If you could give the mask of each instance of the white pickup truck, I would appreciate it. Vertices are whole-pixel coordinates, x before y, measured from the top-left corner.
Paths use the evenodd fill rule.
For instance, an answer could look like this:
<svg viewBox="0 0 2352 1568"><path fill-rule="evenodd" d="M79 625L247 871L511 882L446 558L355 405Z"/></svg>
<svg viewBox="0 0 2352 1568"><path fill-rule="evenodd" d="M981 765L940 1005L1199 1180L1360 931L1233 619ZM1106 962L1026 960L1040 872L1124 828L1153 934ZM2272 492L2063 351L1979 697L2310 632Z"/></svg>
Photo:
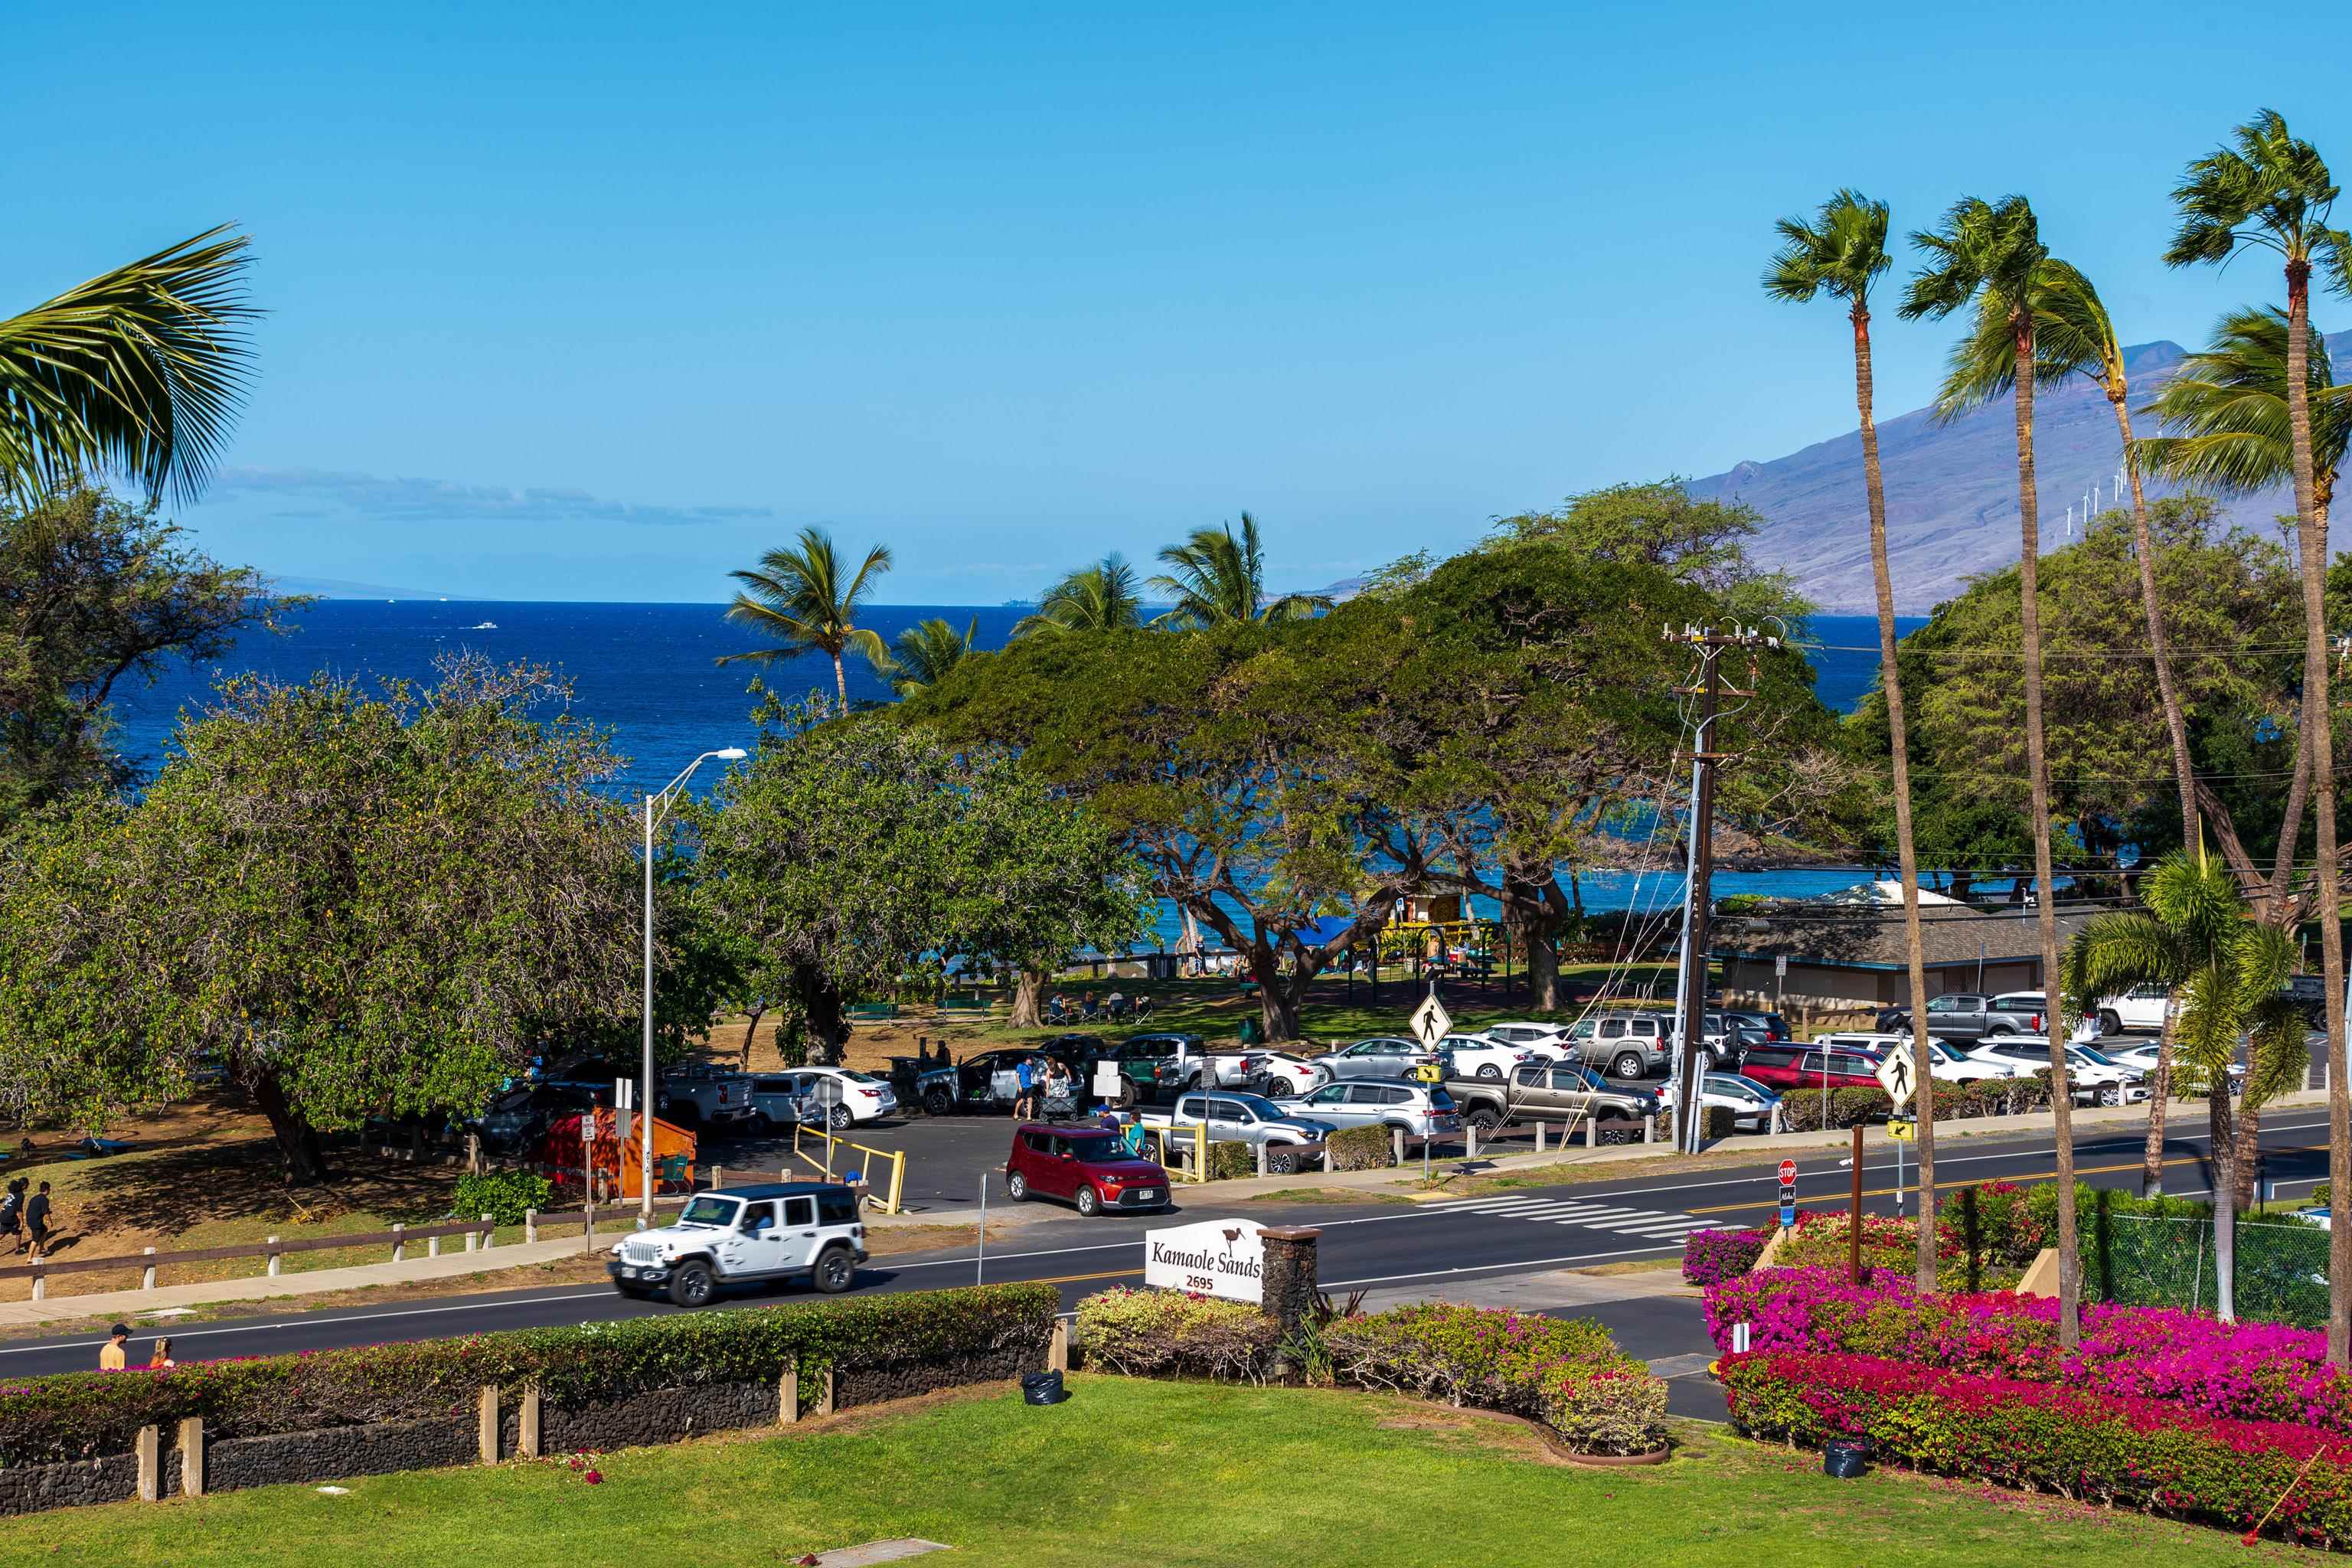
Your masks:
<svg viewBox="0 0 2352 1568"><path fill-rule="evenodd" d="M1164 1129L1181 1136L1202 1122L1205 1110L1210 1142L1238 1142L1266 1146L1268 1172L1285 1175L1298 1170L1313 1156L1307 1151L1324 1142L1337 1128L1329 1123L1293 1114L1289 1109L1252 1092L1218 1092L1205 1098L1197 1092L1181 1095L1171 1110L1139 1111L1136 1114L1141 1125Z"/></svg>

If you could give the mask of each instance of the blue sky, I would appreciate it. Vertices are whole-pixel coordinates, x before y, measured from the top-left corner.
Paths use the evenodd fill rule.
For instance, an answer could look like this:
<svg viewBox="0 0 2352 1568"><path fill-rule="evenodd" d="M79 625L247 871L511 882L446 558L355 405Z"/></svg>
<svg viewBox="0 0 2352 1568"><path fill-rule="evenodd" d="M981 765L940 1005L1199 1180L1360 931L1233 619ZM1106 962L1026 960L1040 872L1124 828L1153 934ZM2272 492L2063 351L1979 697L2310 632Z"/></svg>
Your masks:
<svg viewBox="0 0 2352 1568"><path fill-rule="evenodd" d="M1113 547L1140 560L1192 527L1255 512L1278 586L1314 586L1589 486L1772 457L1852 426L1851 360L1834 308L1772 305L1755 287L1774 218L1854 184L1923 227L1961 193L2031 195L2052 245L2098 280L2127 339L2194 338L2224 305L2276 292L2274 273L2169 274L2158 264L2177 171L2258 105L2274 105L2352 174L2352 108L2340 92L2352 8L2300 6L2291 47L2270 47L2228 8L2147 4L1808 12L1731 6L926 5L121 5L94 2L12 14L0 310L232 217L255 236L260 377L219 484L183 517L215 553L275 571L492 597L719 600L728 571L810 521L898 552L886 601L999 603ZM1879 331L1881 410L1923 403L1950 331L1894 322Z"/></svg>

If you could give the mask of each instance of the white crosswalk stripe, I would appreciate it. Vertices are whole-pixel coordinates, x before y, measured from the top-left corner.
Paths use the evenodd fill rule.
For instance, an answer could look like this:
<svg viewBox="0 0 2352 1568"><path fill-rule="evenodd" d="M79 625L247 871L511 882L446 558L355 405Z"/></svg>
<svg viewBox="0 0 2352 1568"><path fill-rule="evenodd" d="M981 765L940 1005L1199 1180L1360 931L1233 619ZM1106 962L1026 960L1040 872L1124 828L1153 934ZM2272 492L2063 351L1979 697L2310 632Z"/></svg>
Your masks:
<svg viewBox="0 0 2352 1568"><path fill-rule="evenodd" d="M1662 1242L1676 1241L1692 1231L1717 1227L1719 1222L1683 1214L1599 1201L1506 1194L1493 1197L1452 1200L1423 1205L1433 1212L1519 1219L1654 1238Z"/></svg>

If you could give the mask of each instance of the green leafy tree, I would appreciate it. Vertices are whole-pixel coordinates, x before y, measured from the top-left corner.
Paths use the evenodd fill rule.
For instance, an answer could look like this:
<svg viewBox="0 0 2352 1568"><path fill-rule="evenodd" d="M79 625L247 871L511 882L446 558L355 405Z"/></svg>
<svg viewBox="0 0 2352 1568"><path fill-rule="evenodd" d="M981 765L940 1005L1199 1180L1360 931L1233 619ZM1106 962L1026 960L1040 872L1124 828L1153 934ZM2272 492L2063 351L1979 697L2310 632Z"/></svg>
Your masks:
<svg viewBox="0 0 2352 1568"><path fill-rule="evenodd" d="M152 503L168 490L183 502L194 500L228 437L246 388L249 353L245 324L257 313L243 301L248 240L222 226L89 280L53 300L0 321L0 500L21 503L73 489L111 470L133 481Z"/></svg>
<svg viewBox="0 0 2352 1568"><path fill-rule="evenodd" d="M2003 321L2011 339L2021 551L2020 569L2027 762L2032 801L2043 973L2058 972L2054 887L2050 849L2051 821L2043 713L2043 664L2038 580L2040 545L2033 445L2033 394L2037 379L2033 284L2048 257L2032 209L2022 196L2011 195L1993 205L1971 196L1954 205L1940 229L1910 237L1925 258L1910 285L1901 313L1906 319L1943 318L1974 303ZM2072 1347L2079 1337L2080 1276L2072 1205L2061 1205L2061 1342ZM2063 1092L2053 1099L2059 1190L2070 1190L2074 1180L2070 1100ZM2053 1009L2048 1043L2054 1078L2063 1084L2066 1069L2063 1032Z"/></svg>
<svg viewBox="0 0 2352 1568"><path fill-rule="evenodd" d="M893 689L902 697L940 679L973 650L978 621L975 616L961 634L946 620L933 616L900 632L894 641L890 668Z"/></svg>
<svg viewBox="0 0 2352 1568"><path fill-rule="evenodd" d="M2315 146L2293 136L2283 116L2266 109L2234 132L2231 143L2191 163L2172 195L2182 220L2164 257L2168 266L2223 265L2245 249L2269 249L2282 260L2287 299L2285 384L2305 628L2304 699L2314 816L2328 1044L2331 1184L2352 1191L2352 1058L2347 1058L2343 994L2345 984L2329 688L2331 673L2325 613L2327 550L2317 507L2308 364L2310 287L2315 269L2338 292L2352 293L2352 238L2329 222L2338 188ZM2336 1365L2352 1364L2352 1229L2331 1242L2329 1359Z"/></svg>
<svg viewBox="0 0 2352 1568"><path fill-rule="evenodd" d="M1304 618L1332 607L1332 599L1321 594L1293 594L1268 597L1265 590L1263 551L1257 526L1250 513L1243 511L1238 536L1230 526L1196 529L1184 543L1162 548L1158 556L1170 572L1150 578L1149 586L1173 600L1173 607L1155 620L1155 625L1175 627L1203 627L1260 621Z"/></svg>
<svg viewBox="0 0 2352 1568"><path fill-rule="evenodd" d="M1141 624L1141 605L1134 568L1116 551L1097 563L1070 573L1046 591L1035 612L1014 626L1014 637L1066 632L1088 632L1128 629Z"/></svg>
<svg viewBox="0 0 2352 1568"><path fill-rule="evenodd" d="M751 959L740 983L747 991L788 1008L822 1059L838 1060L849 1004L894 985L904 973L955 960L1034 971L1057 966L1082 946L1124 947L1140 931L1136 868L1083 805L1021 776L1010 759L984 749L958 751L892 714L824 723L821 707L771 702L761 710L762 738L754 759L730 770L706 800L683 808L706 904Z"/></svg>
<svg viewBox="0 0 2352 1568"><path fill-rule="evenodd" d="M134 763L115 752L110 702L125 686L150 684L172 662L215 659L245 628L283 629L286 615L308 601L268 597L266 580L251 569L226 567L185 545L181 531L157 518L152 506L130 506L86 485L66 489L24 506L0 500L0 826L27 810L82 791L126 784Z"/></svg>
<svg viewBox="0 0 2352 1568"><path fill-rule="evenodd" d="M1874 416L1870 289L1892 264L1886 247L1890 218L1889 206L1845 188L1824 203L1812 221L1787 216L1776 225L1783 244L1769 264L1763 279L1767 294L1790 302L1810 302L1821 294L1845 302L1851 326L1881 655L1880 685L1887 716L1898 870L1903 900L1906 960L1913 1018L1926 1018L1927 999L1918 909L1917 859L1908 767L1909 747L1896 648L1895 607L1886 542L1884 483ZM1917 1097L1916 1144L1921 1213L1932 1213L1935 1205L1933 1095ZM1938 1259L1933 1226L1920 1226L1915 1278L1921 1290L1933 1289ZM1929 1042L1923 1029L1915 1043L1916 1082L1932 1082Z"/></svg>
<svg viewBox="0 0 2352 1568"><path fill-rule="evenodd" d="M2209 1105L2214 1177L2217 1310L2223 1321L2233 1319L2234 1223L2246 1155L2233 1131L2229 1071L2243 1040L2250 1063L2239 1111L2251 1116L2270 1098L2300 1086L2308 1065L2305 1019L2284 986L2300 955L2292 936L2276 927L2254 921L2230 869L2213 856L2183 850L2167 857L2142 886L2145 911L2095 916L2068 942L2060 973L2064 1014L2077 1017L2139 985L2162 986L2179 999L2178 1049Z"/></svg>
<svg viewBox="0 0 2352 1568"><path fill-rule="evenodd" d="M566 717L536 715L569 694L543 670L456 658L423 691L392 682L375 698L327 677L296 687L246 677L225 684L213 709L183 723L173 754L137 805L105 799L32 821L0 869L0 1058L36 1110L88 1124L185 1094L202 1057L217 1057L268 1119L294 1183L325 1178L319 1132L360 1127L367 1119L474 1111L530 1058L635 1015L635 837L626 809L594 788L618 769L603 735Z"/></svg>
<svg viewBox="0 0 2352 1568"><path fill-rule="evenodd" d="M742 585L727 612L728 618L774 638L776 647L719 657L719 664L785 660L814 649L830 658L836 679L836 697L845 712L848 704L844 658L848 650L861 653L877 672L887 674L892 667L889 653L877 633L855 624L860 604L893 562L887 546L875 545L854 574L847 574L829 535L820 527L803 527L795 545L767 551L757 568L730 574Z"/></svg>
<svg viewBox="0 0 2352 1568"><path fill-rule="evenodd" d="M1793 623L1812 612L1790 574L1762 569L1750 554L1748 543L1762 531L1766 519L1746 503L1693 500L1679 476L1658 481L1621 483L1570 496L1556 510L1517 514L1496 521L1485 547L1505 549L1539 543L1604 562L1652 566L1710 596L1719 613L1745 625L1774 616Z"/></svg>

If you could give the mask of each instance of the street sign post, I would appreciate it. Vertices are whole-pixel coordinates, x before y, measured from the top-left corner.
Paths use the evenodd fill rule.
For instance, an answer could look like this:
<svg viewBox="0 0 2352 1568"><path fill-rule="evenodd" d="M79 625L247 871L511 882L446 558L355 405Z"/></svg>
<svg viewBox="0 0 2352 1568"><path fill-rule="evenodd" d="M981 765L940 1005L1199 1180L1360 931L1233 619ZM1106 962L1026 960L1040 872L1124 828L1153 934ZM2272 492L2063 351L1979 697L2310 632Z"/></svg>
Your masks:
<svg viewBox="0 0 2352 1568"><path fill-rule="evenodd" d="M1891 1098L1894 1110L1900 1111L1910 1102L1916 1090L1915 1068L1911 1054L1898 1047L1888 1051L1876 1065L1874 1075Z"/></svg>
<svg viewBox="0 0 2352 1568"><path fill-rule="evenodd" d="M1433 989L1412 1016L1410 1027L1414 1038L1425 1047L1434 1048L1453 1029L1453 1019L1437 997Z"/></svg>
<svg viewBox="0 0 2352 1568"><path fill-rule="evenodd" d="M1414 1076L1418 1081L1433 1084L1441 1082L1443 1079L1443 1068L1434 1061L1419 1065L1414 1070Z"/></svg>
<svg viewBox="0 0 2352 1568"><path fill-rule="evenodd" d="M1916 1122L1906 1119L1890 1119L1888 1125L1888 1137L1897 1142L1910 1142L1916 1141Z"/></svg>
<svg viewBox="0 0 2352 1568"><path fill-rule="evenodd" d="M1779 1187L1780 1227L1784 1230L1792 1229L1796 1220L1795 1190L1798 1169L1795 1160L1783 1158L1778 1168Z"/></svg>
<svg viewBox="0 0 2352 1568"><path fill-rule="evenodd" d="M1796 1163L1791 1159L1784 1159L1780 1163L1778 1173L1780 1184L1784 1186L1794 1186L1799 1171Z"/></svg>

